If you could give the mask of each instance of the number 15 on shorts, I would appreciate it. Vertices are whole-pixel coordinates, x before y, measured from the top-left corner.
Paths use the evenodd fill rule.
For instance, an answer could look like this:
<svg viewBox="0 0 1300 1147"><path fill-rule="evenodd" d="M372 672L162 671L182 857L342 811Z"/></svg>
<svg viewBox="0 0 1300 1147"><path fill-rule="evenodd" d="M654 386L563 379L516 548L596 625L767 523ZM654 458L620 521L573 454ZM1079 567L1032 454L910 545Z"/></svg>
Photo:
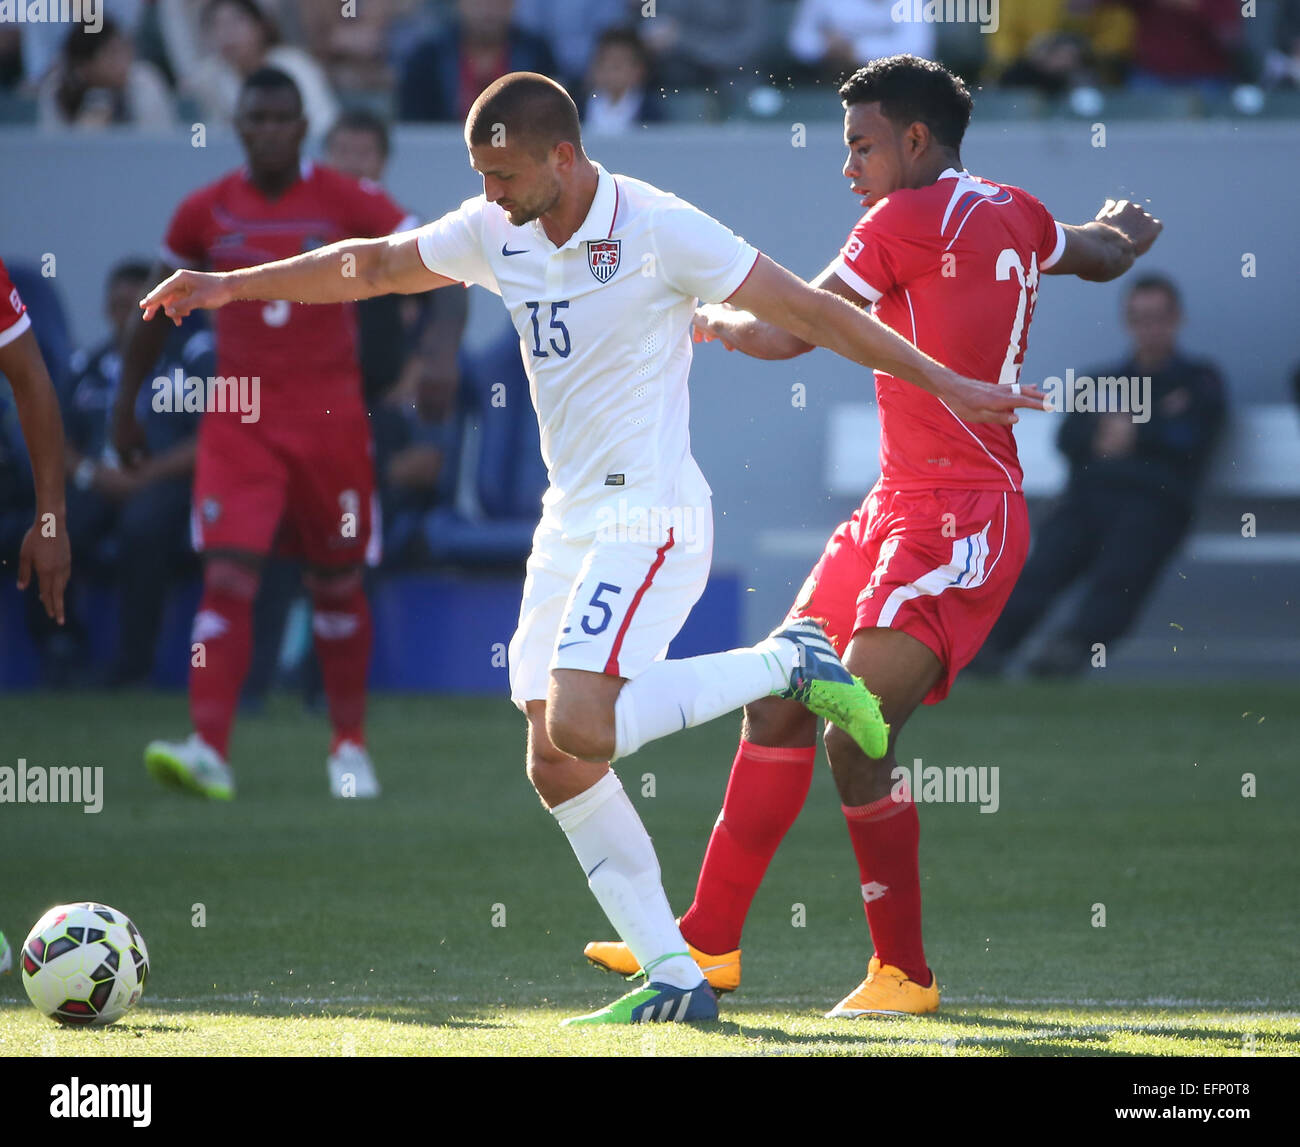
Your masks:
<svg viewBox="0 0 1300 1147"><path fill-rule="evenodd" d="M598 583L577 620L581 632L594 637L605 633L613 617L615 603L612 598L622 593L622 587L603 581ZM568 638L573 632L573 625L567 625L562 631L562 636ZM572 641L561 641L558 648L563 649L568 644L577 644L580 639L575 637Z"/></svg>

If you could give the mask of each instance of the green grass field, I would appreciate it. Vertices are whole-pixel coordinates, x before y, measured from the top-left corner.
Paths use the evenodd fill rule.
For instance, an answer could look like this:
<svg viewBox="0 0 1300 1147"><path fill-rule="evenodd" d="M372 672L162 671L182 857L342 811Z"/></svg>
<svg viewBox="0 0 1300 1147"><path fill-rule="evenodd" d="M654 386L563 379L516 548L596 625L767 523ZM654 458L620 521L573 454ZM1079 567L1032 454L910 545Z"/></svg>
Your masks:
<svg viewBox="0 0 1300 1147"><path fill-rule="evenodd" d="M820 766L806 810L777 857L749 918L742 991L725 999L718 1025L560 1031L558 1019L605 1004L624 986L581 960L582 943L609 933L567 845L523 778L521 719L505 701L380 696L373 702L370 742L386 792L377 803L332 801L325 785L326 725L285 697L237 728L232 757L242 788L232 805L209 805L155 788L139 761L145 740L185 730L185 699L178 695L11 695L0 700L1 765L104 765L105 802L98 816L75 807L0 804L0 924L15 947L48 905L96 898L128 912L148 940L154 969L143 1003L114 1028L62 1030L34 1012L16 975L0 978L0 1055L1090 1055L1292 1055L1300 1053L1300 987L1296 976L1300 710L1292 686L961 685L945 705L920 713L903 745L908 760L1000 768L1000 809L989 816L972 804L921 807L927 952L945 993L937 1018L827 1022L821 1013L861 979L869 951L855 867L828 770ZM619 769L654 838L673 905L684 910L733 756L738 722L729 718L646 749ZM1258 795L1242 797L1244 773L1254 774Z"/></svg>

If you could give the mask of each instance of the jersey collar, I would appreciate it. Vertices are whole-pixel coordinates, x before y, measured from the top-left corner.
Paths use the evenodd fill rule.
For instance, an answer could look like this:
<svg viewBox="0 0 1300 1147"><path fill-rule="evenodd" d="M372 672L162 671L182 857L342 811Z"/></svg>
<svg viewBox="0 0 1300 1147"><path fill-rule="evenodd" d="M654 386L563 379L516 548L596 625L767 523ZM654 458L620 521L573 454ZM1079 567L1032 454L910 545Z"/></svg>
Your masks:
<svg viewBox="0 0 1300 1147"><path fill-rule="evenodd" d="M969 180L974 178L968 170L963 169L959 171L953 167L949 167L940 174L939 179L951 178L958 179L964 178Z"/></svg>
<svg viewBox="0 0 1300 1147"><path fill-rule="evenodd" d="M556 250L576 249L580 243L591 240L603 240L612 236L619 195L616 180L600 164L592 162L598 174L597 189L587 216L571 237ZM534 224L538 231L542 230L540 220Z"/></svg>

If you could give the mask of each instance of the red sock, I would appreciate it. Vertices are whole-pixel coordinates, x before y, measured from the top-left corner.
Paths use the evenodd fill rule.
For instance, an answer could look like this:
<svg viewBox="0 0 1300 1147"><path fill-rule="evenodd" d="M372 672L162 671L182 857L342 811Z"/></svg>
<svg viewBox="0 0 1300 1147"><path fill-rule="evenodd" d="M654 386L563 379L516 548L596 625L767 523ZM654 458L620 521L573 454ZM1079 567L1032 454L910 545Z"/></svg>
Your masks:
<svg viewBox="0 0 1300 1147"><path fill-rule="evenodd" d="M932 982L922 945L919 864L919 817L909 794L905 801L897 801L890 795L860 807L842 806L859 867L865 911L876 954L882 963L898 967L911 979L927 987Z"/></svg>
<svg viewBox="0 0 1300 1147"><path fill-rule="evenodd" d="M371 616L361 576L358 572L355 576L331 579L312 579L311 586L314 643L319 661L333 729L331 753L346 739L364 746L364 723L366 703L366 686L372 643Z"/></svg>
<svg viewBox="0 0 1300 1147"><path fill-rule="evenodd" d="M204 572L204 592L192 626L191 670L189 676L190 715L194 730L223 757L227 756L229 737L241 689L250 664L252 645L252 606L260 577L255 570L237 563L215 559L206 564Z"/></svg>
<svg viewBox="0 0 1300 1147"><path fill-rule="evenodd" d="M774 853L801 810L811 784L816 748L767 748L742 740L733 764L721 815L713 830L699 878L694 902L680 924L688 942L705 953L720 954L739 948L745 917Z"/></svg>

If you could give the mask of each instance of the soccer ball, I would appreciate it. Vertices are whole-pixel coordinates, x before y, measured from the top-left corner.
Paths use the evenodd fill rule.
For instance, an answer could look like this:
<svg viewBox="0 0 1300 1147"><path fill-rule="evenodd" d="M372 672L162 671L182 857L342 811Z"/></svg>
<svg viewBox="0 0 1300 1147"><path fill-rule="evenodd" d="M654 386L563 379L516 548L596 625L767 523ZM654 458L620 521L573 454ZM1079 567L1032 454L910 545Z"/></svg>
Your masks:
<svg viewBox="0 0 1300 1147"><path fill-rule="evenodd" d="M35 1008L64 1025L106 1025L115 1022L140 1000L149 970L147 947L135 925L122 913L103 904L90 902L52 907L35 925L21 948L22 983Z"/></svg>

